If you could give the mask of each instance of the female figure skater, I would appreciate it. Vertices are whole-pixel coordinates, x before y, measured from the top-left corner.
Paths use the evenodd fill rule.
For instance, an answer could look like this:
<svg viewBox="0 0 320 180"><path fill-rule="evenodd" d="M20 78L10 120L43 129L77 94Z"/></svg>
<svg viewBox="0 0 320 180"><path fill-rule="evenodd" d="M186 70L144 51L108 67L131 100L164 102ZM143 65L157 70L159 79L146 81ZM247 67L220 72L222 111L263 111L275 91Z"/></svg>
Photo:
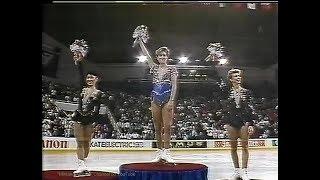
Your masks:
<svg viewBox="0 0 320 180"><path fill-rule="evenodd" d="M144 55L147 56L148 61L147 61L150 68L150 72L153 76L153 89L151 95L152 99L151 104L152 117L154 122L155 134L157 141L157 151L156 156L153 162L158 162L162 160L169 163L175 163L171 156L169 148L170 148L171 128L173 117L175 101L176 101L177 81L178 72L175 66L167 65L168 58L170 54L170 50L166 47L161 47L155 51L157 61L154 62L143 42L143 37L138 36L135 43L138 43ZM148 27L141 25L143 26L138 26L135 32L141 28L146 30Z"/></svg>
<svg viewBox="0 0 320 180"><path fill-rule="evenodd" d="M241 86L242 74L242 70L236 69L232 69L228 71L228 78L232 86L230 90L227 106L225 113L224 120L227 125L227 129L230 141L231 149L231 155L233 163L235 170L232 179L236 180L236 179L240 177L244 180L249 180L247 170L249 154L248 149L248 141L249 137L253 132L253 120L252 111L250 91L242 87ZM237 152L238 138L242 139L241 140L242 150L242 172L240 172L238 156Z"/></svg>
<svg viewBox="0 0 320 180"><path fill-rule="evenodd" d="M72 114L72 120L75 121L74 128L74 134L76 139L77 145L77 150L78 166L77 170L73 172L74 177L87 176L91 175L86 165L86 160L89 153L91 140L93 135L93 123L98 117L103 95L102 91L97 89L97 85L99 78L97 74L92 72L87 73L86 78L84 83L83 69L82 64L86 55L88 51L88 46L84 40L77 40L70 46L71 52L73 52L73 59L76 66L79 72L80 77L80 81L82 89L78 102L78 107L76 111Z"/></svg>

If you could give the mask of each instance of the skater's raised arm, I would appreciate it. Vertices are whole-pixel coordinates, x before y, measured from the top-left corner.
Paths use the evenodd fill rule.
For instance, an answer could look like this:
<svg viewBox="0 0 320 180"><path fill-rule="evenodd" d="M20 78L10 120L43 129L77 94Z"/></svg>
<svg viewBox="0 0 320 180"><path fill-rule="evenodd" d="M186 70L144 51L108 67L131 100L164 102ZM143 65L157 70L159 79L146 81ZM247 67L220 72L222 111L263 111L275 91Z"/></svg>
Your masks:
<svg viewBox="0 0 320 180"><path fill-rule="evenodd" d="M141 38L138 38L138 42L144 56L145 55L147 58L147 62L150 68L152 68L155 64L150 54L145 45L142 41Z"/></svg>

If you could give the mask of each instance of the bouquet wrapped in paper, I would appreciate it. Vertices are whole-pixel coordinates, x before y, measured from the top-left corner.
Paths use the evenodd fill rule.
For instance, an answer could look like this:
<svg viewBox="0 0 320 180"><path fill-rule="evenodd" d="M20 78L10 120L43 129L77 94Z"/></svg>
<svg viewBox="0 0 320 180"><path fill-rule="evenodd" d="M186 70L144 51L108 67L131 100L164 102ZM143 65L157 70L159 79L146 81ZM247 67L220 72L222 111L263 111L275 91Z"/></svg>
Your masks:
<svg viewBox="0 0 320 180"><path fill-rule="evenodd" d="M72 53L77 52L81 53L82 57L83 58L76 56L74 56L75 63L78 63L76 62L80 61L86 57L89 50L89 47L86 41L83 39L79 40L77 39L70 45L70 49Z"/></svg>
<svg viewBox="0 0 320 180"><path fill-rule="evenodd" d="M213 61L222 57L223 57L224 47L220 44L222 43L210 43L208 47L207 48L207 49L210 53L208 57L211 57L212 62Z"/></svg>
<svg viewBox="0 0 320 180"><path fill-rule="evenodd" d="M81 53L84 58L87 54L89 50L89 47L86 41L83 39L80 40L76 39L70 46L70 48L71 52L75 52L77 51Z"/></svg>
<svg viewBox="0 0 320 180"><path fill-rule="evenodd" d="M133 44L133 48L138 42L138 40L142 40L145 44L148 41L149 37L148 31L148 27L144 25L141 25L137 27L134 31L132 36L135 40Z"/></svg>

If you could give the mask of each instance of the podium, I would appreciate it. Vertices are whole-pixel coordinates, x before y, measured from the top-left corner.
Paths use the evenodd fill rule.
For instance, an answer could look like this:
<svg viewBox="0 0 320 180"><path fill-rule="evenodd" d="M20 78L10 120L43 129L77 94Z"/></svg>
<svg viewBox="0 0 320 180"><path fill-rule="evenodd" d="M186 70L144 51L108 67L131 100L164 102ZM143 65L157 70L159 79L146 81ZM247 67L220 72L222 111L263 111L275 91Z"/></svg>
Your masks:
<svg viewBox="0 0 320 180"><path fill-rule="evenodd" d="M143 163L136 163L124 164L119 167L119 180L207 180L208 167L202 164L188 163L176 163L176 164L156 162L155 163L151 162L147 162Z"/></svg>

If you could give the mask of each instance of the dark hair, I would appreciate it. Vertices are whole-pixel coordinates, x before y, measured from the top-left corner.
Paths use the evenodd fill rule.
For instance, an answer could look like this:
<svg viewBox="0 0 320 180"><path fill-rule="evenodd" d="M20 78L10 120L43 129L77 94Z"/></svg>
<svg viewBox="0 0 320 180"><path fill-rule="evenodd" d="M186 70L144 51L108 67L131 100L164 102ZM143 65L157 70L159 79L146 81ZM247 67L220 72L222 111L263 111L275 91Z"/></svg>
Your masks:
<svg viewBox="0 0 320 180"><path fill-rule="evenodd" d="M88 76L88 74L96 76L100 79L102 77L101 74L97 73L99 72L92 71L88 71L87 74Z"/></svg>

